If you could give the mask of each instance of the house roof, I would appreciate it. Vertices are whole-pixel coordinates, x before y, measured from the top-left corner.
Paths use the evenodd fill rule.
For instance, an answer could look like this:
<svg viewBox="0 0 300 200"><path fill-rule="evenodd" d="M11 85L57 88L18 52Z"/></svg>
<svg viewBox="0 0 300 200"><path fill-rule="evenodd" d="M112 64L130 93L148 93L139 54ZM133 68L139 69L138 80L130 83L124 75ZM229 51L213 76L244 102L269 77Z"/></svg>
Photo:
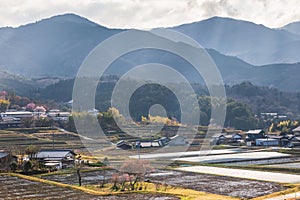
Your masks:
<svg viewBox="0 0 300 200"><path fill-rule="evenodd" d="M245 133L250 134L258 134L264 131L261 129L256 129L254 130L250 130L247 132Z"/></svg>
<svg viewBox="0 0 300 200"><path fill-rule="evenodd" d="M0 158L6 157L8 154L4 152L0 152Z"/></svg>
<svg viewBox="0 0 300 200"><path fill-rule="evenodd" d="M273 139L281 139L286 137L287 136L273 135L267 135L268 138Z"/></svg>
<svg viewBox="0 0 300 200"><path fill-rule="evenodd" d="M217 138L223 136L227 135L225 134L227 133L216 133L214 134L210 137Z"/></svg>
<svg viewBox="0 0 300 200"><path fill-rule="evenodd" d="M294 136L296 137L291 138L291 140L296 141L300 141L300 137L298 137Z"/></svg>
<svg viewBox="0 0 300 200"><path fill-rule="evenodd" d="M69 150L43 150L38 152L36 157L39 158L62 158L66 157L69 153L76 155L75 154L73 151Z"/></svg>
<svg viewBox="0 0 300 200"><path fill-rule="evenodd" d="M256 141L265 142L270 142L279 141L277 139L273 138L258 138L260 139L256 139Z"/></svg>
<svg viewBox="0 0 300 200"><path fill-rule="evenodd" d="M298 127L292 130L292 132L300 132L300 126L298 126Z"/></svg>
<svg viewBox="0 0 300 200"><path fill-rule="evenodd" d="M176 135L172 137L169 139L173 140L177 138L181 138L186 139L184 137L179 135Z"/></svg>

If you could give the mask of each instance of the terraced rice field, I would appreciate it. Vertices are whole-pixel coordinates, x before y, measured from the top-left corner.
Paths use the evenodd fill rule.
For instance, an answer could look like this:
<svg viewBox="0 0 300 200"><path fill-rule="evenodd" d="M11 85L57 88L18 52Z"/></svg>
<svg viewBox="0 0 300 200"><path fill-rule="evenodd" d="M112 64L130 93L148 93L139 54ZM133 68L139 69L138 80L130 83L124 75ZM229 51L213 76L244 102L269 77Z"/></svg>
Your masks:
<svg viewBox="0 0 300 200"><path fill-rule="evenodd" d="M270 182L251 180L222 176L213 175L207 174L201 174L189 172L175 171L164 170L160 170L150 175L145 179L147 179L152 182L157 182L162 184L166 184L179 187L202 191L214 194L243 198L251 198L265 195L284 190L287 188L281 184ZM93 171L91 172L82 172L82 181L83 185L99 185L103 178L103 171ZM77 184L78 180L76 173L72 174L68 174L52 175L44 176L43 179L50 180L67 184ZM112 175L116 171L106 171L106 180L110 180Z"/></svg>
<svg viewBox="0 0 300 200"><path fill-rule="evenodd" d="M87 194L83 192L71 189L58 187L54 185L50 185L38 182L36 182L16 177L5 175L0 175L0 199L6 199L4 200L11 199L76 199L97 199L96 196Z"/></svg>
<svg viewBox="0 0 300 200"><path fill-rule="evenodd" d="M66 199L97 200L125 200L129 199L142 200L146 199L153 200L179 200L179 198L174 197L162 196L155 194L127 194L115 196L114 195L110 196L98 196L85 193L81 191L68 188L59 187L55 185L51 185L44 183L32 181L25 179L20 178L7 175L0 175L0 200L19 199L34 199L38 200L39 199L47 200Z"/></svg>
<svg viewBox="0 0 300 200"><path fill-rule="evenodd" d="M36 133L31 133L14 131L0 130L0 149L3 149L8 146L8 145L17 147L17 146L21 147L22 146L34 145L38 146L42 148L52 148L53 142L53 136L54 138L54 144L55 148L68 148L73 149L80 148L83 146L79 137L74 134L63 133L56 130L53 135L53 133L48 131L44 132L38 131L38 129Z"/></svg>

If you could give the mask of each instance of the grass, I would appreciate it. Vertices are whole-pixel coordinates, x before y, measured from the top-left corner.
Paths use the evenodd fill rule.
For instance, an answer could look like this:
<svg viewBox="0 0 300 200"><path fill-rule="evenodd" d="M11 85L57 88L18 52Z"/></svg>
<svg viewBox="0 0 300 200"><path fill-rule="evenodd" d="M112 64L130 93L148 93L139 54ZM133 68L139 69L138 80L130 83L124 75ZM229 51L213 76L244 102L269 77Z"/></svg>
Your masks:
<svg viewBox="0 0 300 200"><path fill-rule="evenodd" d="M287 186L291 187L293 187L286 190L277 192L267 195L255 198L252 200L263 200L269 198L281 196L283 195L290 194L295 192L299 192L300 190L300 184L295 185L297 184L291 185L287 184Z"/></svg>
<svg viewBox="0 0 300 200"><path fill-rule="evenodd" d="M60 132L60 130L55 128L47 127L38 127L34 128L9 128L5 130L10 131L11 131L27 134L42 132L51 132L55 131L56 132Z"/></svg>
<svg viewBox="0 0 300 200"><path fill-rule="evenodd" d="M36 177L41 178L46 176L57 175L73 174L76 173L76 169L64 169L66 170L61 170L47 173L43 174L33 175ZM94 168L84 169L80 170L81 173L86 172L100 171L104 169L102 168L96 167L92 167ZM110 170L110 168L105 168L106 170Z"/></svg>
<svg viewBox="0 0 300 200"><path fill-rule="evenodd" d="M298 156L300 155L300 149L282 149L278 150L279 153L283 153L290 154Z"/></svg>
<svg viewBox="0 0 300 200"><path fill-rule="evenodd" d="M4 130L0 130L0 149L5 148L10 145L17 146L22 146L35 145L40 147L44 149L48 148L52 148L53 143L51 135L49 138L43 138L37 137L36 133L40 131L44 131L43 132L48 130L47 128L39 129L32 129L14 128L16 129ZM55 148L67 148L72 149L79 148L83 146L79 138L76 140L72 139L74 138L65 137L61 137L55 136L54 144ZM33 133L28 133L31 132Z"/></svg>
<svg viewBox="0 0 300 200"><path fill-rule="evenodd" d="M160 194L170 196L175 196L179 197L184 200L233 200L238 198L214 194L188 189L177 187L160 185L156 185L153 183L147 183L143 182L142 185L147 188L146 190L130 191L125 191L125 193L131 193L152 194ZM107 185L104 189L94 186L85 186L88 188L93 190L97 190L109 192L111 190L109 189L111 185ZM112 194L124 194L124 192L115 192Z"/></svg>

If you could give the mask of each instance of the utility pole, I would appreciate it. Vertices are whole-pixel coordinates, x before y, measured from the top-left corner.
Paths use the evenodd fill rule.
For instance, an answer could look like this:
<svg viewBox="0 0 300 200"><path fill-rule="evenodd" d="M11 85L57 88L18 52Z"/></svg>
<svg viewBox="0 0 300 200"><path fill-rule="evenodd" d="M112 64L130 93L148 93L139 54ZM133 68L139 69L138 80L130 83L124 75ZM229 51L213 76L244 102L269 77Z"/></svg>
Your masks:
<svg viewBox="0 0 300 200"><path fill-rule="evenodd" d="M54 151L54 130L52 130L52 148Z"/></svg>
<svg viewBox="0 0 300 200"><path fill-rule="evenodd" d="M140 161L140 149L141 143L140 139L139 130L138 131L138 136L139 140L138 145L138 158Z"/></svg>

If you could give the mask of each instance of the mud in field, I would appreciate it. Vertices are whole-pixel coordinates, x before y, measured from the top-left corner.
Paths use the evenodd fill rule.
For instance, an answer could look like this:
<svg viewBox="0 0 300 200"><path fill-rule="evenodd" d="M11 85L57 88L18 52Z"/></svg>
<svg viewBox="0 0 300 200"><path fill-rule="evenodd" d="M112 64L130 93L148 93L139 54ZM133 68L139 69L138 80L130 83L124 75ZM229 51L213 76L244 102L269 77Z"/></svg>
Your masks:
<svg viewBox="0 0 300 200"><path fill-rule="evenodd" d="M152 182L156 182L169 185L191 189L210 193L223 195L242 198L252 198L269 194L286 189L283 185L277 183L244 179L214 175L194 173L190 172L172 171L166 170L161 170L147 176L146 179ZM94 171L92 172L83 172L82 175L83 184L99 184L103 178L103 171ZM77 174L68 174L66 175L53 175L42 177L46 179L69 184L77 184ZM107 171L106 174L106 180L110 182L111 175L116 171Z"/></svg>
<svg viewBox="0 0 300 200"><path fill-rule="evenodd" d="M252 198L269 194L286 189L283 185L275 183L269 182L242 179L229 177L212 175L206 174L199 174L195 173L174 171L174 174L166 173L162 171L160 176L150 176L149 179L152 182L164 183L169 185L182 187L204 192L242 198Z"/></svg>
<svg viewBox="0 0 300 200"><path fill-rule="evenodd" d="M70 199L75 200L73 199L92 200L126 200L130 199L139 200L143 200L147 199L154 200L179 200L179 198L174 197L162 196L154 194L127 194L115 196L101 196L91 195L80 191L67 188L62 188L54 185L50 185L38 182L28 180L16 177L13 177L5 175L0 175L0 200L19 199L30 199L41 200L39 199L47 200Z"/></svg>
<svg viewBox="0 0 300 200"><path fill-rule="evenodd" d="M104 177L107 182L109 182L113 174L117 172L114 170L106 170L105 172L101 170L97 171L83 172L81 172L82 181L82 185L100 185ZM78 184L78 175L75 173L71 173L73 174L66 174L50 175L44 176L41 178L48 180L74 185Z"/></svg>

